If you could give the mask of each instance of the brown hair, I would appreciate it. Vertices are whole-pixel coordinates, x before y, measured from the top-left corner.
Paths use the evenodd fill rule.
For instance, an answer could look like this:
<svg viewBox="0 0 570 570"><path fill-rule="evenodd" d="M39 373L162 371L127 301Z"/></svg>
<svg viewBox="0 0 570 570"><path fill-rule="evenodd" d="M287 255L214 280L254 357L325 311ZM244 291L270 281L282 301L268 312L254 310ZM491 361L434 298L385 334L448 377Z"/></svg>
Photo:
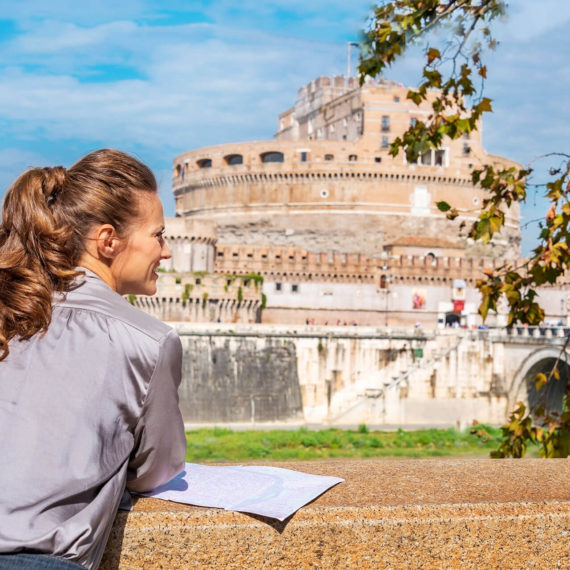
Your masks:
<svg viewBox="0 0 570 570"><path fill-rule="evenodd" d="M112 225L120 236L126 234L129 224L137 214L136 191L157 192L156 179L149 168L131 156L113 149L103 149L88 154L67 170L61 166L30 169L20 176L8 190L2 206L2 223L0 227L0 361L9 354L8 342L13 338L27 339L39 332L47 330L51 320L53 294L68 291L79 272L75 268L84 250L87 236L95 225L107 223Z"/></svg>

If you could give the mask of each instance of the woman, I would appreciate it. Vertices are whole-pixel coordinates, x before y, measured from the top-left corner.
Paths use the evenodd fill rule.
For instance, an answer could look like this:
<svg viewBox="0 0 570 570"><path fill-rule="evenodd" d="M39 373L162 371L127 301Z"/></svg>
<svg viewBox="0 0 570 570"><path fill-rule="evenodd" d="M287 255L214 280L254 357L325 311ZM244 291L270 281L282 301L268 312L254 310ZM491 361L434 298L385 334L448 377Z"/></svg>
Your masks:
<svg viewBox="0 0 570 570"><path fill-rule="evenodd" d="M168 481L183 469L186 444L177 393L181 370L181 344L173 329L131 306L122 295L155 294L159 262L171 256L163 237L164 221L155 178L146 166L122 152L107 149L90 153L66 171L63 167L30 169L17 179L5 196L0 229L0 479L0 568L97 568L124 490L142 493Z"/></svg>

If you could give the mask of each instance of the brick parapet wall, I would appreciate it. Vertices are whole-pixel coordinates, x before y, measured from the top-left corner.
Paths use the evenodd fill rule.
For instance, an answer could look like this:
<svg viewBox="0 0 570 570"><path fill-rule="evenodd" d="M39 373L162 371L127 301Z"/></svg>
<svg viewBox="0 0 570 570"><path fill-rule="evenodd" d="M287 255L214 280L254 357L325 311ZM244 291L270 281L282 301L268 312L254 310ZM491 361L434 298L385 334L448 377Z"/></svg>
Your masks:
<svg viewBox="0 0 570 570"><path fill-rule="evenodd" d="M351 282L378 282L382 274L395 281L441 281L445 282L456 279L462 279L472 284L478 279L483 277L483 268L497 268L504 264L506 260L485 258L413 256L403 255L390 257L386 259L374 258L359 254L343 254L336 252L310 252L303 248L230 245L220 245L217 249L215 264L215 273L235 273L256 272L269 279L297 282L309 280Z"/></svg>

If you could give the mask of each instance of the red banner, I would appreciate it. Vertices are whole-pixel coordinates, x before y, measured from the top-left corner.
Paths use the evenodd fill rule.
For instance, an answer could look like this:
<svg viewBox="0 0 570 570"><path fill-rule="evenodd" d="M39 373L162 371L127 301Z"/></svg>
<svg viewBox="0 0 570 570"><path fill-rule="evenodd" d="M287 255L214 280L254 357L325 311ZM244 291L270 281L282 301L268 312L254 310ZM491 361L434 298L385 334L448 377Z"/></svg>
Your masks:
<svg viewBox="0 0 570 570"><path fill-rule="evenodd" d="M463 300L454 300L453 303L453 312L456 313L461 313L464 309L465 305L465 301Z"/></svg>

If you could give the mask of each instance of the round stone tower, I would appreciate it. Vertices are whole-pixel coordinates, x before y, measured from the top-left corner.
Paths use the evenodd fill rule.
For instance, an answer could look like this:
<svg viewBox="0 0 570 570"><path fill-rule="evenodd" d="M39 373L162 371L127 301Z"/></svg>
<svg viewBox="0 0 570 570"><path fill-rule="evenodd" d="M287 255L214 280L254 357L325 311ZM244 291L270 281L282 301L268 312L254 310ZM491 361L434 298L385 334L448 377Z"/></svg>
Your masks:
<svg viewBox="0 0 570 570"><path fill-rule="evenodd" d="M187 152L175 158L173 182L177 215L188 220L208 220L215 225L220 243L235 244L295 246L314 251L356 252L377 258L386 245L408 238L443 238L452 241L468 255L518 255L520 239L518 206L507 212L505 232L483 251L460 235L459 224L465 220L467 229L476 216L487 194L484 190L472 184L471 169L491 163L499 167L518 165L503 158L487 154L482 147L479 133L472 133L469 139L448 140L440 150L428 150L412 165L400 154L394 158L388 153L391 142L417 120L425 120L430 111L429 103L418 107L406 98L407 88L391 82L369 83L360 88L353 78L320 78L301 88L295 106L281 115L275 140L219 145ZM453 224L435 208L437 201L447 201L463 213Z"/></svg>

